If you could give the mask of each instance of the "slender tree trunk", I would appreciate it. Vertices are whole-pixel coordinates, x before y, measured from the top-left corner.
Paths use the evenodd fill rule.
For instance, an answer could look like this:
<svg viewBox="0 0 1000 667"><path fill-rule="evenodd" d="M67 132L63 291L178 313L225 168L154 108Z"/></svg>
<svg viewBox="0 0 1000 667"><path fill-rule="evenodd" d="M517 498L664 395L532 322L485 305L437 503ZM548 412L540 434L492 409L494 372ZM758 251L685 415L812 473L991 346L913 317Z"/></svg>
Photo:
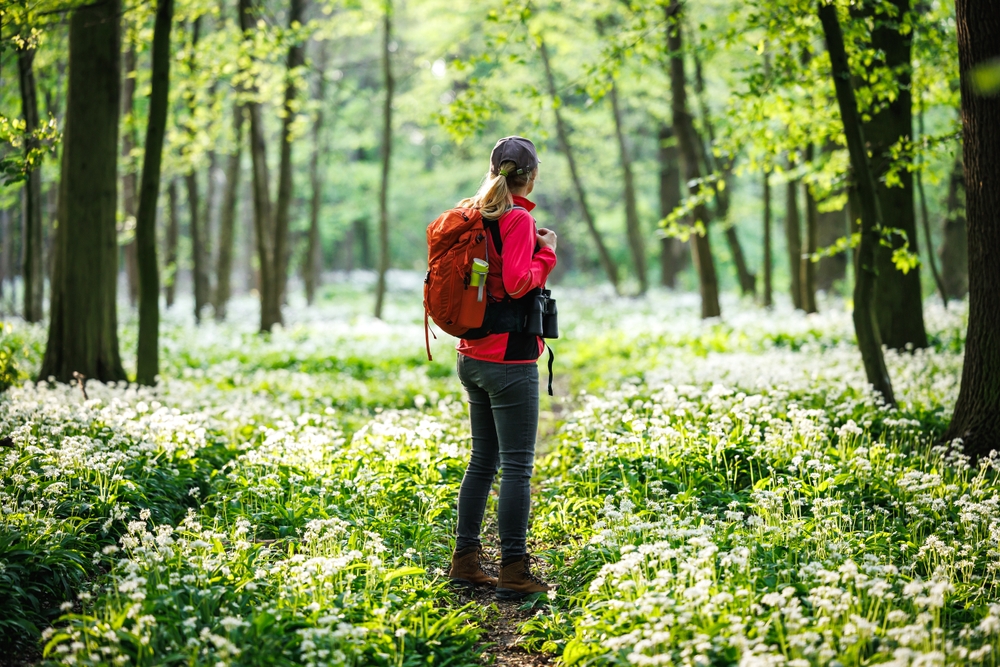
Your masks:
<svg viewBox="0 0 1000 667"><path fill-rule="evenodd" d="M203 309L209 304L207 253L207 240L205 222L203 218L200 198L197 169L192 165L185 178L188 201L192 255L192 277L194 297L194 312L196 324L200 322ZM196 48L200 35L201 17L193 21L191 29L191 53L188 61L189 75L194 76L198 68L196 57ZM195 116L194 97L189 100L190 121L189 134L193 137L196 132L194 121Z"/></svg>
<svg viewBox="0 0 1000 667"><path fill-rule="evenodd" d="M672 128L665 124L660 126L658 134L659 188L660 218L664 219L681 203L679 155ZM676 276L683 269L684 245L679 239L665 236L661 239L661 285L670 288L676 288Z"/></svg>
<svg viewBox="0 0 1000 667"><path fill-rule="evenodd" d="M354 223L355 236L360 246L360 264L362 268L367 269L374 268L370 238L369 225L365 219L356 219ZM354 248L351 244L351 253L353 258Z"/></svg>
<svg viewBox="0 0 1000 667"><path fill-rule="evenodd" d="M716 161L713 150L715 143L714 127L704 93L704 79L701 61L696 51L694 55L695 75L695 91L702 119L702 123L707 135L707 145L699 135L696 145L708 174L718 172L720 178L724 181L724 187L716 189L716 219L722 226L725 238L731 254L738 283L743 294L751 296L755 293L756 276L749 271L741 244L735 226L728 223L728 213L730 205L729 195L731 183L732 160L727 156L721 165Z"/></svg>
<svg viewBox="0 0 1000 667"><path fill-rule="evenodd" d="M27 174L24 193L24 256L23 265L24 303L23 318L29 322L39 322L43 319L44 281L44 231L41 213L41 164L31 166ZM29 136L25 146L26 154L37 147L37 143L31 136L37 130L39 123L37 92L33 65L35 52L34 48L18 48L17 53L22 112L25 125L25 134Z"/></svg>
<svg viewBox="0 0 1000 667"><path fill-rule="evenodd" d="M819 212L817 218L817 242L819 247L828 247L848 234L847 215L844 209L832 211ZM816 285L818 290L829 292L833 287L836 281L845 279L848 256L845 251L831 257L822 257L819 262L816 273Z"/></svg>
<svg viewBox="0 0 1000 667"><path fill-rule="evenodd" d="M697 141L692 118L687 109L686 81L683 56L681 4L680 0L671 0L666 9L668 27L668 49L670 53L670 77L672 98L671 102L674 132L677 138L687 181L693 189L702 175L698 157ZM701 313L703 318L718 317L721 313L718 297L718 281L710 245L708 212L702 203L694 208L694 222L704 224L704 234L693 234L693 259L698 272L702 304Z"/></svg>
<svg viewBox="0 0 1000 667"><path fill-rule="evenodd" d="M919 254L914 203L912 173L905 169L898 170L899 185L889 186L883 177L892 165L891 148L901 141L912 138L911 52L912 48L912 30L902 30L899 26L907 26L905 18L910 11L910 0L888 0L896 9L896 16L877 10L871 18L874 24L870 46L883 56L882 62L873 66L883 65L893 71L898 81L898 92L893 100L884 100L885 106L871 117L864 128L881 211L893 213L886 226L904 231L911 252ZM875 295L876 311L883 344L895 349L904 349L908 344L919 349L928 345L923 319L921 287L919 266L904 273L896 268L892 259L893 252L907 242L896 233L888 246L880 244L876 247L876 268Z"/></svg>
<svg viewBox="0 0 1000 667"><path fill-rule="evenodd" d="M805 246L802 250L802 256L800 262L800 276L802 309L807 313L817 313L816 296L816 265L811 258L817 249L818 233L818 215L817 204L808 185L804 184L806 223L806 239ZM815 157L814 148L811 144L805 149L805 156L808 163L812 164Z"/></svg>
<svg viewBox="0 0 1000 667"><path fill-rule="evenodd" d="M134 222L137 209L137 175L132 155L137 142L134 114L134 100L136 85L136 61L137 57L135 44L131 43L126 51L124 60L125 74L123 82L122 111L124 118L124 132L121 139L123 168L122 185L122 205L126 226ZM139 296L139 274L136 239L132 238L122 249L125 262L129 301L134 307L137 303Z"/></svg>
<svg viewBox="0 0 1000 667"><path fill-rule="evenodd" d="M963 438L965 452L975 457L986 456L1000 444L1000 288L1000 262L996 261L1000 253L1000 96L978 95L972 87L971 71L974 67L996 62L1000 55L1000 3L956 0L956 13L961 91L969 278L969 316L960 393L946 438Z"/></svg>
<svg viewBox="0 0 1000 667"><path fill-rule="evenodd" d="M297 42L288 48L285 89L280 147L279 179L275 217L275 273L277 280L277 297L279 304L284 302L287 286L287 277L289 261L289 241L290 213L293 185L292 164L291 126L295 118L295 108L297 93L294 77L295 70L304 64L304 46ZM290 0L289 25L301 24L305 0Z"/></svg>
<svg viewBox="0 0 1000 667"><path fill-rule="evenodd" d="M763 177L763 204L764 208L763 221L763 263L764 283L763 306L770 308L773 304L772 265L772 239L771 235L772 227L771 191L770 184L770 171L765 171Z"/></svg>
<svg viewBox="0 0 1000 667"><path fill-rule="evenodd" d="M790 280L790 289L793 305L796 309L803 309L802 298L801 271L801 227L798 203L798 194L800 182L798 179L789 179L786 184L786 205L785 230ZM796 167L793 161L789 160L788 167L790 171Z"/></svg>
<svg viewBox="0 0 1000 667"><path fill-rule="evenodd" d="M61 183L49 336L38 378L55 377L58 381L71 382L75 372L103 381L126 380L119 353L116 310L117 245L116 230L117 167L120 97L120 0L105 0L96 4L80 6L71 13L69 32L69 77L66 118L62 150Z"/></svg>
<svg viewBox="0 0 1000 667"><path fill-rule="evenodd" d="M321 250L319 226L319 216L322 200L322 180L320 166L320 156L323 133L324 115L323 111L326 97L326 76L325 72L328 60L328 40L320 40L318 53L315 98L319 103L313 125L313 148L309 164L311 185L310 220L306 251L304 255L305 265L303 272L307 302L310 306L314 303L316 289L319 283Z"/></svg>
<svg viewBox="0 0 1000 667"><path fill-rule="evenodd" d="M233 265L233 248L241 170L244 116L244 106L236 104L233 111L234 151L228 158L226 169L226 184L220 219L220 225L218 247L216 288L214 296L214 313L216 321L223 321L226 317L226 308L231 295L231 281Z"/></svg>
<svg viewBox="0 0 1000 667"><path fill-rule="evenodd" d="M204 209L202 215L202 236L204 243L202 254L204 279L203 280L206 297L206 306L214 303L213 277L215 272L213 263L214 253L214 237L213 228L218 209L217 201L218 197L217 177L218 173L218 156L215 150L208 150L208 157Z"/></svg>
<svg viewBox="0 0 1000 667"><path fill-rule="evenodd" d="M539 50L542 60L549 94L552 102L556 123L557 134L561 150L566 157L578 204L598 253L599 261L616 293L620 293L618 281L618 270L605 245L587 201L585 191L580 178L575 159L569 140L569 133L560 111L561 100L558 94L546 44L539 38Z"/></svg>
<svg viewBox="0 0 1000 667"><path fill-rule="evenodd" d="M648 279L646 261L646 248L637 209L635 188L631 162L624 134L622 113L618 98L616 85L613 79L609 93L615 122L615 129L619 148L624 191L626 226L628 242L639 281L639 292L643 295L648 289Z"/></svg>
<svg viewBox="0 0 1000 667"><path fill-rule="evenodd" d="M947 308L948 297L946 288L942 277L937 267L934 250L934 246L932 237L925 191L923 186L922 173L919 169L915 175L915 181L919 198L922 227L924 231L925 236L928 260L936 286L945 308ZM923 125L921 113L921 120L920 125Z"/></svg>
<svg viewBox="0 0 1000 667"><path fill-rule="evenodd" d="M156 216L160 185L162 150L167 121L170 60L170 33L173 14L173 0L158 0L155 19L152 49L151 88L136 226L136 242L138 262L140 299L139 304L139 325L136 381L141 384L154 385L158 374L159 276L156 253Z"/></svg>
<svg viewBox="0 0 1000 667"><path fill-rule="evenodd" d="M943 225L943 241L940 252L942 263L943 280L946 293L950 298L963 299L969 291L969 258L965 208L965 187L964 170L961 155L957 155L955 163L950 177L946 207L947 212Z"/></svg>
<svg viewBox="0 0 1000 667"><path fill-rule="evenodd" d="M253 176L254 230L258 255L259 289L261 304L261 332L269 332L281 319L280 302L275 271L274 229L269 188L269 179L263 121L261 115L260 103L253 98L246 103L250 121L250 138ZM253 32L255 28L253 0L240 0L240 20L245 39L249 42L253 40Z"/></svg>
<svg viewBox="0 0 1000 667"><path fill-rule="evenodd" d="M165 242L165 270L166 274L165 287L165 296L167 309L174 305L176 293L176 283L178 272L179 217L179 200L176 181L170 180L168 187L168 218Z"/></svg>
<svg viewBox="0 0 1000 667"><path fill-rule="evenodd" d="M381 187L379 194L379 263L374 316L381 319L386 288L386 277L390 262L388 219L388 191L392 136L392 105L395 81L392 73L390 48L392 20L392 0L385 0L383 23L383 72L385 84L385 96L383 114Z"/></svg>
<svg viewBox="0 0 1000 667"><path fill-rule="evenodd" d="M836 7L819 0L818 14L823 28L831 63L831 68L861 210L861 240L858 250L855 279L853 320L860 350L868 381L889 406L895 406L895 399L882 351L879 330L874 310L875 247L878 243L877 230L881 225L882 216L871 169L869 165L863 129L851 81L849 67Z"/></svg>

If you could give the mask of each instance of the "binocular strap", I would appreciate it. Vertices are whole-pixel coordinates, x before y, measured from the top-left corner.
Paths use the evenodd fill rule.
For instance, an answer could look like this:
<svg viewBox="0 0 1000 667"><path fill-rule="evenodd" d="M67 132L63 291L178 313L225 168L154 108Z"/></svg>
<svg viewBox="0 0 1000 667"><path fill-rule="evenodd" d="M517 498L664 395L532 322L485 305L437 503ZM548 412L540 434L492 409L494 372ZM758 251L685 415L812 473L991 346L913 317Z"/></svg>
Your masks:
<svg viewBox="0 0 1000 667"><path fill-rule="evenodd" d="M548 367L548 395L553 397L553 373L554 353L551 347L546 342L546 348L547 346L549 356L547 365Z"/></svg>

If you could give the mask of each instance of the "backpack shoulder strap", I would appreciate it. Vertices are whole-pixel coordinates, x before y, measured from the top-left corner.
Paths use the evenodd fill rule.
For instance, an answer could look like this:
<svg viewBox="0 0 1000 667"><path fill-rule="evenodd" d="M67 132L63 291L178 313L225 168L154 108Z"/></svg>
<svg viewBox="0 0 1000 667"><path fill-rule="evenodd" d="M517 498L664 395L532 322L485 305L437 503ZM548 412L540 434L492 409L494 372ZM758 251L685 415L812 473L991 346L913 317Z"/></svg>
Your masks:
<svg viewBox="0 0 1000 667"><path fill-rule="evenodd" d="M497 254L502 253L503 242L501 236L499 218L494 220L483 218L483 225L490 232ZM527 209L519 205L515 205L500 216L501 218L512 210L517 209L527 212Z"/></svg>

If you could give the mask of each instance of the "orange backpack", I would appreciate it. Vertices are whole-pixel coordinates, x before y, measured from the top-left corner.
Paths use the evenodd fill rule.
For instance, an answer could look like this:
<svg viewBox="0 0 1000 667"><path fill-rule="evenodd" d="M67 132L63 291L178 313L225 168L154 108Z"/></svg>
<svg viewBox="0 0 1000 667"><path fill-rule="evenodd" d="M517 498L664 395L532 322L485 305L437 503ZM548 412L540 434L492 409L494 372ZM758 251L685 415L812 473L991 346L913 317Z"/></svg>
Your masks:
<svg viewBox="0 0 1000 667"><path fill-rule="evenodd" d="M479 210L471 208L455 208L445 212L427 227L428 257L428 268L424 283L425 335L428 358L432 359L429 342L429 318L448 334L458 337L472 329L482 326L486 312L487 298L478 299L480 289L471 285L472 267L474 259L489 261L487 247L487 231Z"/></svg>

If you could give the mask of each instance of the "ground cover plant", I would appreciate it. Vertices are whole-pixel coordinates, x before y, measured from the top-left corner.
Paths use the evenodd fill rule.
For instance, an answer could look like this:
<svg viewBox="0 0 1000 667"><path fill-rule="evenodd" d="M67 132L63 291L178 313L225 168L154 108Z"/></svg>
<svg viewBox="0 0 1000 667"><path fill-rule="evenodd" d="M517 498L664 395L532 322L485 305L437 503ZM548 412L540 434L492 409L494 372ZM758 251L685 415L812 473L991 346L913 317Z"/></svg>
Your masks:
<svg viewBox="0 0 1000 667"><path fill-rule="evenodd" d="M866 386L849 314L835 301L809 317L780 307L766 320L734 300L724 321L699 322L695 299L655 293L632 303L572 292L560 297L564 338L557 342L556 399L544 398L530 543L558 592L529 604L515 659L583 664L745 665L996 664L1000 609L995 580L1000 531L1000 485L991 460L972 468L958 444L939 441L959 389L964 309L926 307L931 348L886 355L900 408L890 411ZM0 398L0 639L17 660L46 664L155 664L464 665L484 661L493 601L460 595L445 584L455 500L469 447L465 408L446 339L436 342L434 363L423 359L420 304L415 292L395 293L384 322L368 318L364 295L351 289L310 310L289 308L286 326L262 337L239 314L251 301L231 304L231 324L193 323L174 313L163 326L164 359L159 386L30 383L45 332L35 326L9 322L2 331L12 385ZM132 349L134 322L125 323L123 348Z"/></svg>

